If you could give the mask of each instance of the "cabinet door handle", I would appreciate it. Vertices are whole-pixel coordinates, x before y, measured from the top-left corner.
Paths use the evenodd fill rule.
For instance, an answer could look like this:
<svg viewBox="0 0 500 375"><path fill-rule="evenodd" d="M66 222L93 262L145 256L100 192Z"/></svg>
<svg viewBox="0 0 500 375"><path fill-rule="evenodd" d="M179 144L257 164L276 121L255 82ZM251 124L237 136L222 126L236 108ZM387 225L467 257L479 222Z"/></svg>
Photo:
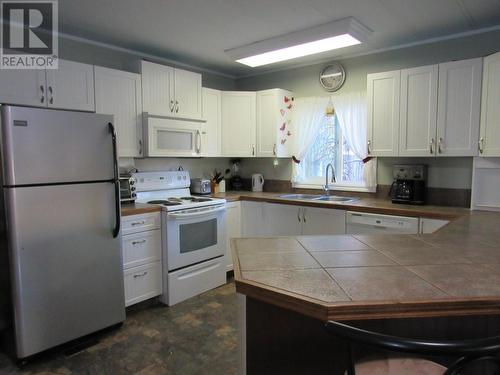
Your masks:
<svg viewBox="0 0 500 375"><path fill-rule="evenodd" d="M147 273L149 272L145 271L141 274L136 274L132 276L135 278L137 278L142 277L146 275L147 275Z"/></svg>
<svg viewBox="0 0 500 375"><path fill-rule="evenodd" d="M178 113L179 111L179 103L176 99L175 103L176 107L175 105L175 112Z"/></svg>
<svg viewBox="0 0 500 375"><path fill-rule="evenodd" d="M144 219L143 221L137 222L132 222L131 225L133 226L146 224L145 223Z"/></svg>
<svg viewBox="0 0 500 375"><path fill-rule="evenodd" d="M367 154L369 155L371 152L370 148L371 144L371 142L369 139L367 142Z"/></svg>
<svg viewBox="0 0 500 375"><path fill-rule="evenodd" d="M142 144L142 140L139 140L139 153L138 151L139 156L142 156L143 152Z"/></svg>
<svg viewBox="0 0 500 375"><path fill-rule="evenodd" d="M438 143L438 153L441 154L442 152L442 147L443 139L440 137L439 136Z"/></svg>
<svg viewBox="0 0 500 375"><path fill-rule="evenodd" d="M435 142L434 138L431 138L430 144L429 148L430 146L430 153L433 154L434 152L433 145L434 147L434 142Z"/></svg>
<svg viewBox="0 0 500 375"><path fill-rule="evenodd" d="M52 86L50 86L49 85L48 90L50 94L50 98L49 103L52 104L53 104L54 100L54 98Z"/></svg>
<svg viewBox="0 0 500 375"><path fill-rule="evenodd" d="M42 94L40 99L41 103L44 103L45 99L45 93L44 86L42 85L40 85L41 94Z"/></svg>
<svg viewBox="0 0 500 375"><path fill-rule="evenodd" d="M297 216L298 222L301 222L301 216L300 218L301 212L302 209L300 208L299 207Z"/></svg>
<svg viewBox="0 0 500 375"><path fill-rule="evenodd" d="M273 155L276 156L276 144L274 144L273 147Z"/></svg>
<svg viewBox="0 0 500 375"><path fill-rule="evenodd" d="M252 156L255 156L255 145L252 145Z"/></svg>
<svg viewBox="0 0 500 375"><path fill-rule="evenodd" d="M170 103L170 111L173 112L174 108L174 102L171 98Z"/></svg>
<svg viewBox="0 0 500 375"><path fill-rule="evenodd" d="M478 143L479 152L482 154L484 151L484 139L485 138L481 137Z"/></svg>
<svg viewBox="0 0 500 375"><path fill-rule="evenodd" d="M196 153L200 154L201 152L201 135L200 130L197 130L196 133Z"/></svg>
<svg viewBox="0 0 500 375"><path fill-rule="evenodd" d="M306 208L303 208L302 211L303 222L306 223Z"/></svg>
<svg viewBox="0 0 500 375"><path fill-rule="evenodd" d="M144 240L134 241L133 240L132 245L136 245L146 243L146 242L145 238Z"/></svg>

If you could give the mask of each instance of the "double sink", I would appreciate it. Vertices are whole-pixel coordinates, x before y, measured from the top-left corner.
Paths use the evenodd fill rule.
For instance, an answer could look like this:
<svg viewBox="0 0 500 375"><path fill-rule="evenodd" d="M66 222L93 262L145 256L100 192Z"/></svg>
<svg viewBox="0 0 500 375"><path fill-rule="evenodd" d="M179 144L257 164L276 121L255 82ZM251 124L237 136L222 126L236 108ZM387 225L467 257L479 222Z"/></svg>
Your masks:
<svg viewBox="0 0 500 375"><path fill-rule="evenodd" d="M323 195L321 196L309 194L287 194L283 195L280 195L279 198L297 200L308 200L315 201L338 202L343 203L348 202L352 202L358 200L358 198L352 197L339 196L331 195Z"/></svg>

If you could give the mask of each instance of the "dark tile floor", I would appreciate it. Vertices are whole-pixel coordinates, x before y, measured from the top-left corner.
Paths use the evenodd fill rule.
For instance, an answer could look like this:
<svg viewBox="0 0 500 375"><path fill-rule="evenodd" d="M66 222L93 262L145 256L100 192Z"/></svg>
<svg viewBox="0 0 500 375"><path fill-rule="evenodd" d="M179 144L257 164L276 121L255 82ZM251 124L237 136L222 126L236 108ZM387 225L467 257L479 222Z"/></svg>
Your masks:
<svg viewBox="0 0 500 375"><path fill-rule="evenodd" d="M118 375L123 374L157 375L164 374L237 374L237 334L236 330L237 310L234 283L230 283L171 307L156 304L128 312L126 320L121 328L104 335L98 344L71 356L66 356L60 353L47 355L19 370L6 356L0 353L0 375L9 374L44 375L97 374L101 375L108 374Z"/></svg>

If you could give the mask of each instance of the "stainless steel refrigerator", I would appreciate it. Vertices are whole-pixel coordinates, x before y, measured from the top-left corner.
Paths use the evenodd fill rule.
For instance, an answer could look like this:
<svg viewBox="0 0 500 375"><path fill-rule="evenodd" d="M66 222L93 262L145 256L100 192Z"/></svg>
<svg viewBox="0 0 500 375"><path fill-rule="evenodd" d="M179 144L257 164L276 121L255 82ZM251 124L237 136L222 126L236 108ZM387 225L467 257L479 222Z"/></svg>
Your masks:
<svg viewBox="0 0 500 375"><path fill-rule="evenodd" d="M5 206L6 236L9 258L15 344L18 358L24 358L47 349L121 322L125 319L125 312L120 231L120 210L116 142L111 116L88 113L9 106L1 106L1 116L3 197Z"/></svg>

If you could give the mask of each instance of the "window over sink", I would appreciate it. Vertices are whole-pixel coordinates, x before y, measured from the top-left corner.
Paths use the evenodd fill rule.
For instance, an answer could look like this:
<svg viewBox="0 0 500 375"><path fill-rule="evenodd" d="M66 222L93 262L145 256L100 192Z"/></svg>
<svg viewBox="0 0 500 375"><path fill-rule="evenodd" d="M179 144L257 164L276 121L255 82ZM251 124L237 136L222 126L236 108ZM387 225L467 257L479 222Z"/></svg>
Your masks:
<svg viewBox="0 0 500 375"><path fill-rule="evenodd" d="M302 184L324 185L326 167L330 162L334 167L337 185L357 187L364 187L363 175L364 167L363 161L358 158L350 148L343 134L336 116L325 116L321 120L321 125L319 131L312 144L302 161L304 163L305 179Z"/></svg>
<svg viewBox="0 0 500 375"><path fill-rule="evenodd" d="M366 191L374 192L376 188L376 174L375 167L376 161L367 157L366 137L367 131L365 93L350 93L330 97L300 98L296 100L296 114L294 118L296 130L297 142L292 181L294 187L304 188L323 189L326 181L326 167L331 163L334 169L336 182L329 182L330 189L335 190Z"/></svg>

